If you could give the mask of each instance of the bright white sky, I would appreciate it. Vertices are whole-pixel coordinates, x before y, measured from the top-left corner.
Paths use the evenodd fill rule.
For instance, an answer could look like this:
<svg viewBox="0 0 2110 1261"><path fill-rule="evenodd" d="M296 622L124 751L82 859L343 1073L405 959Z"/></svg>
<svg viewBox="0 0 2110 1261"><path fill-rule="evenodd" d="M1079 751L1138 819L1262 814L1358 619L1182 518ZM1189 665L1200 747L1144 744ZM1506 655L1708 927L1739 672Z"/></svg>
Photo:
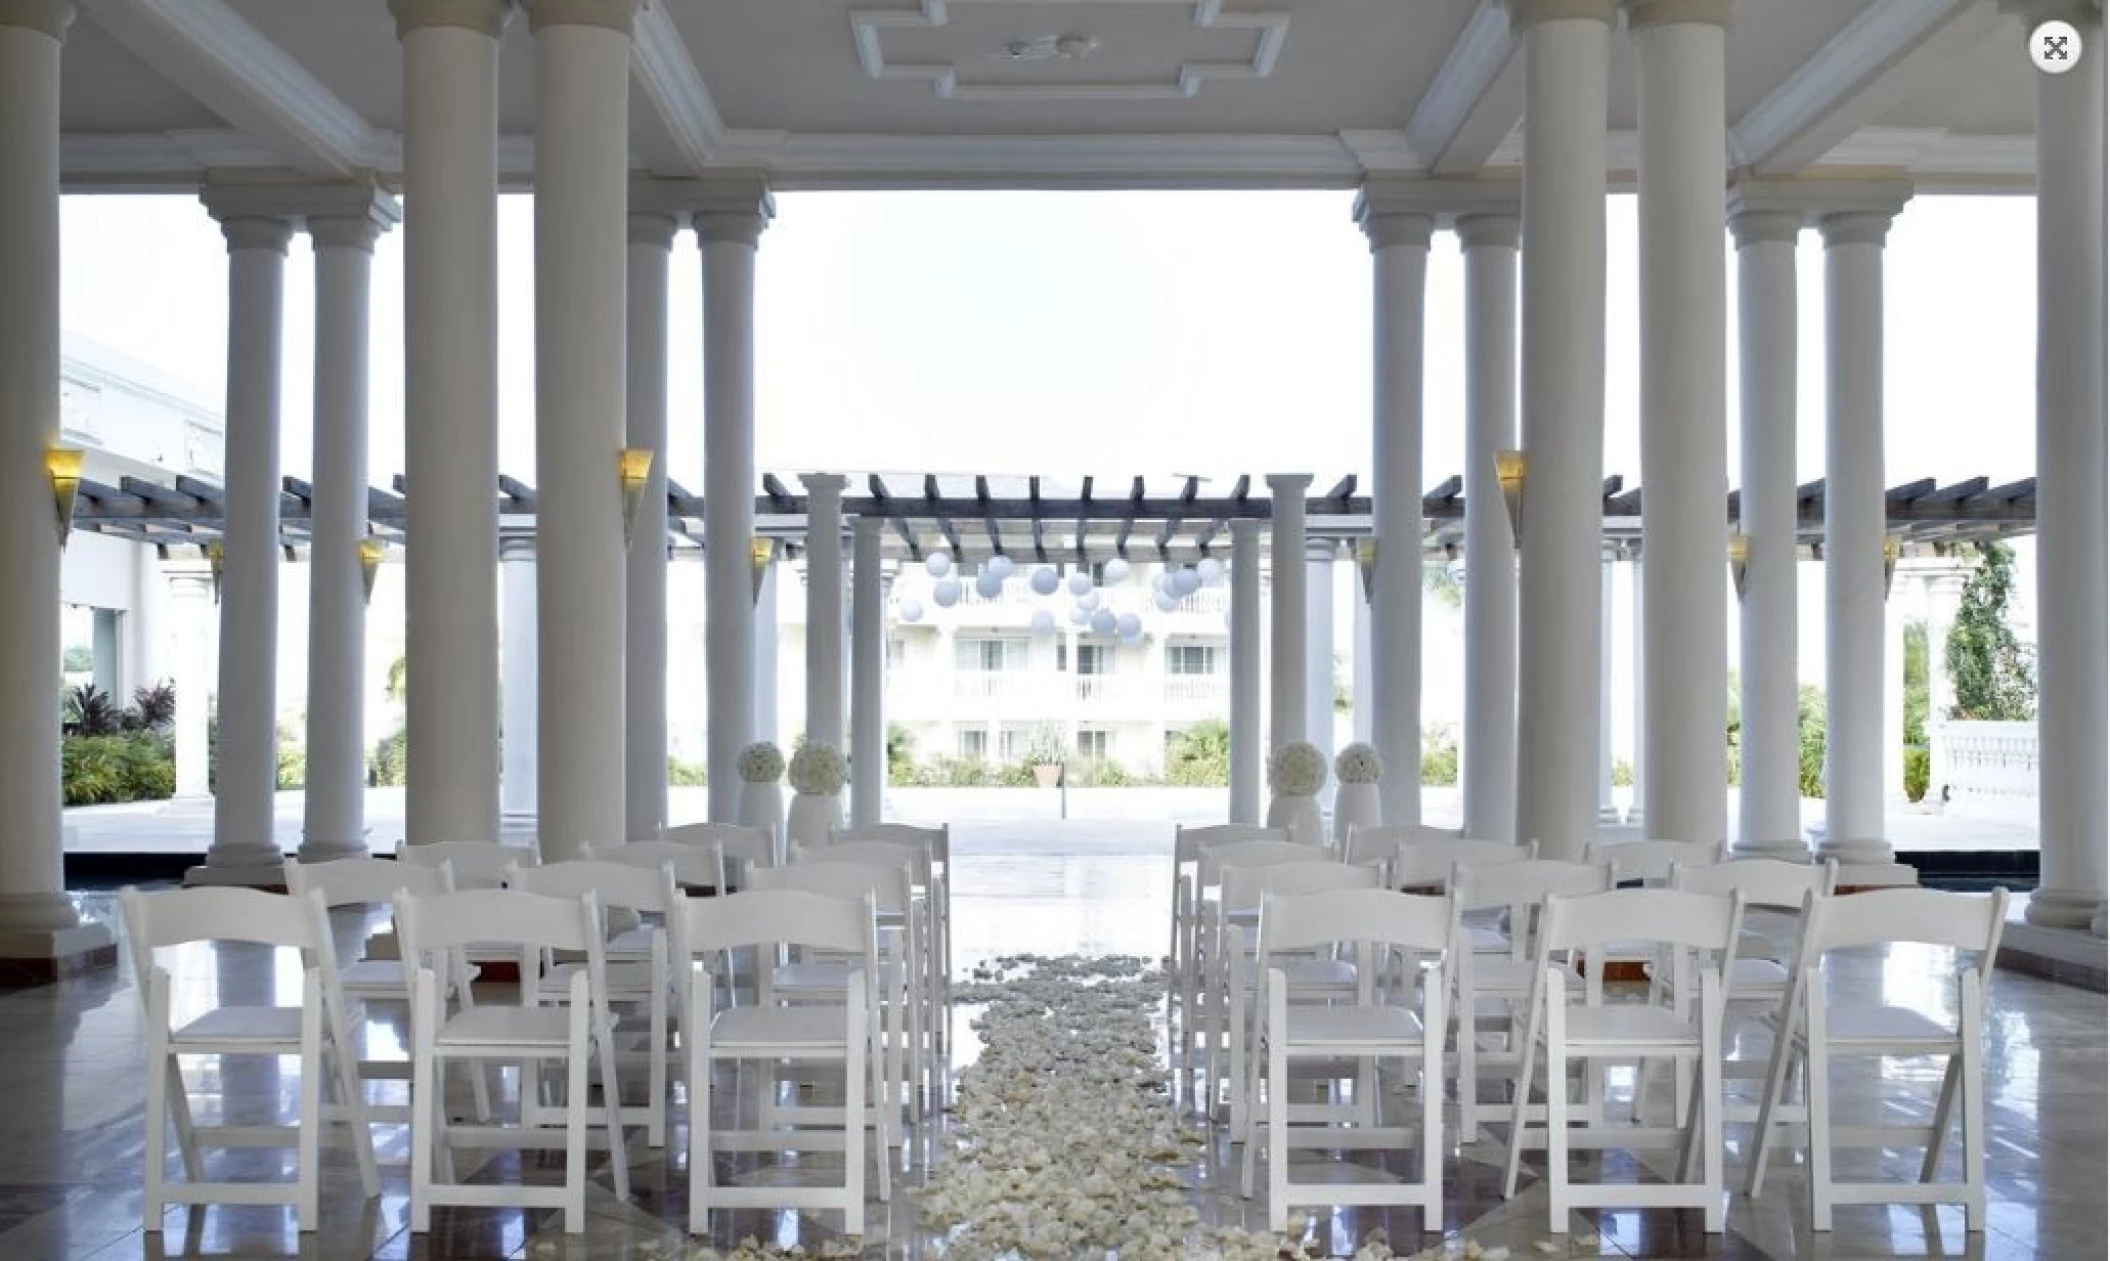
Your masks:
<svg viewBox="0 0 2110 1261"><path fill-rule="evenodd" d="M1370 465L1370 265L1345 192L1267 193L787 193L760 250L757 457L761 468L1075 474L1315 472L1323 485ZM1907 207L1887 253L1887 482L1987 474L1996 484L2033 473L2034 217L2030 198L1925 198ZM218 232L194 198L67 198L63 258L66 326L196 383L201 401L216 406L225 385L226 264ZM517 195L501 205L503 468L533 482L532 200ZM1430 485L1461 469L1463 270L1453 237L1438 235L1429 273L1425 468ZM1638 477L1638 330L1634 200L1611 200L1607 471ZM672 290L671 472L694 490L701 483L700 273L692 240L676 243ZM376 483L402 470L401 236L384 237L374 269L372 468ZM283 471L305 476L311 465L312 266L302 238L287 268ZM1822 247L1806 233L1802 255L1801 480L1822 475ZM1732 249L1729 475L1736 461Z"/></svg>

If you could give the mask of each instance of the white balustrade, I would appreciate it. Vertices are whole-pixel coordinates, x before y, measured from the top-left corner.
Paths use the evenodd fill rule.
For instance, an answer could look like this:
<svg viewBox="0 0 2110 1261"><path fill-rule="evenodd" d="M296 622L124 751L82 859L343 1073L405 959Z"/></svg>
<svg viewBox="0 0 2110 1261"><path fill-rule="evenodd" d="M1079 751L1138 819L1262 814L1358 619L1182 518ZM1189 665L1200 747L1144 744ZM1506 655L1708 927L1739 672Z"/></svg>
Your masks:
<svg viewBox="0 0 2110 1261"><path fill-rule="evenodd" d="M2000 818L2028 822L2036 820L2039 785L2039 737L2035 722L1958 722L1930 724L1930 793L1945 800L1947 813L1964 817Z"/></svg>

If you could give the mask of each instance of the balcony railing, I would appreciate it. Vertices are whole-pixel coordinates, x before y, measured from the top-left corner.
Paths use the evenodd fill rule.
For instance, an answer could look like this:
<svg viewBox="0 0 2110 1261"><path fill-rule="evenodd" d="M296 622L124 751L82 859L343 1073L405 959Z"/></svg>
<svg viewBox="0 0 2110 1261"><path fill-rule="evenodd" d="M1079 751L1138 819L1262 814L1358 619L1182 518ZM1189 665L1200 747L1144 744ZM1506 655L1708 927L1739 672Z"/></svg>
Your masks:
<svg viewBox="0 0 2110 1261"><path fill-rule="evenodd" d="M1165 698L1167 703L1185 707L1221 705L1227 703L1228 683L1224 675L1213 674L1173 675L1166 679Z"/></svg>

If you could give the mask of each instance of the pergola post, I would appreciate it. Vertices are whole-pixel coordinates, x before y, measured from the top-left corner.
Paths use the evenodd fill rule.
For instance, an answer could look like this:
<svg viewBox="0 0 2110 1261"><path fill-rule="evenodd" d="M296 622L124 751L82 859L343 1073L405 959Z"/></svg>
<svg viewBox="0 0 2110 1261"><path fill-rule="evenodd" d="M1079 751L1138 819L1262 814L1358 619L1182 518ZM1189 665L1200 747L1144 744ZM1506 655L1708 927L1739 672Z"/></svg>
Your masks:
<svg viewBox="0 0 2110 1261"><path fill-rule="evenodd" d="M0 973L44 981L115 963L115 942L107 928L81 922L64 889L60 742L54 707L61 686L60 583L61 545L54 526L45 454L59 442L61 361L60 254L60 48L74 11L68 3L0 9L0 319L10 343L0 357L0 524L9 543L0 549L0 587L12 611L0 620L0 792L6 815L0 830Z"/></svg>
<svg viewBox="0 0 2110 1261"><path fill-rule="evenodd" d="M677 225L672 215L646 210L629 214L627 297L626 447L650 453L651 460L626 546L624 676L625 838L636 841L657 836L668 821L667 584L667 497L668 291L671 242Z"/></svg>
<svg viewBox="0 0 2110 1261"><path fill-rule="evenodd" d="M1271 594L1270 607L1272 650L1270 654L1269 751L1307 739L1308 648L1305 617L1306 585L1305 565L1306 529L1305 494L1313 480L1309 474L1272 474L1267 479L1272 498L1272 535L1270 549Z"/></svg>
<svg viewBox="0 0 2110 1261"><path fill-rule="evenodd" d="M887 774L886 732L884 707L885 631L885 599L881 540L882 520L862 515L853 522L851 671L852 681L850 760L852 773L851 826L862 827L881 823Z"/></svg>
<svg viewBox="0 0 2110 1261"><path fill-rule="evenodd" d="M808 492L806 551L807 596L805 718L806 741L844 750L844 585L842 531L842 498L847 479L837 474L808 474L801 479Z"/></svg>
<svg viewBox="0 0 2110 1261"><path fill-rule="evenodd" d="M779 742L782 734L779 712L779 585L786 565L774 556L763 565L758 587L753 596L754 673L753 678L753 740Z"/></svg>
<svg viewBox="0 0 2110 1261"><path fill-rule="evenodd" d="M540 795L537 774L539 715L538 695L539 659L537 625L538 564L535 538L530 532L502 535L499 546L503 609L501 672L503 689L503 731L502 806L505 819L527 821L536 817Z"/></svg>
<svg viewBox="0 0 2110 1261"><path fill-rule="evenodd" d="M170 565L166 575L171 587L172 650L176 709L174 723L175 797L201 800L210 794L209 703L214 662L214 585L206 562Z"/></svg>
<svg viewBox="0 0 2110 1261"><path fill-rule="evenodd" d="M1306 738L1320 750L1330 768L1334 751L1335 642L1334 587L1338 544L1330 539L1310 539L1305 548L1306 568L1305 630L1308 647L1306 659ZM1322 806L1331 801L1334 785L1329 773L1328 783L1318 796Z"/></svg>
<svg viewBox="0 0 2110 1261"><path fill-rule="evenodd" d="M1517 284L1519 222L1514 212L1462 216L1456 223L1466 274L1466 365L1464 653L1465 689L1461 769L1465 836L1512 841L1516 835L1517 781L1517 571L1515 542L1497 478L1496 452L1517 446Z"/></svg>
<svg viewBox="0 0 2110 1261"><path fill-rule="evenodd" d="M1229 525L1232 534L1229 727L1229 822L1258 826L1262 816L1261 767L1263 758L1261 570L1260 557L1262 522L1251 519L1236 519Z"/></svg>

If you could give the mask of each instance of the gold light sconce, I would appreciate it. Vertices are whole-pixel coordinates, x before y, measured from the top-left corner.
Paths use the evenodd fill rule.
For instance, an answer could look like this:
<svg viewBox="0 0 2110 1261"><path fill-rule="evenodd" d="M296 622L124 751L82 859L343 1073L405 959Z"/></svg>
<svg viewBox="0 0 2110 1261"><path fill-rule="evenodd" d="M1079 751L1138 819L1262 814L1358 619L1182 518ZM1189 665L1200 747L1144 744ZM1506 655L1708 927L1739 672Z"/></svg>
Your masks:
<svg viewBox="0 0 2110 1261"><path fill-rule="evenodd" d="M619 474L622 498L623 539L626 550L630 546L634 533L635 520L649 486L654 454L650 449L626 448L619 453Z"/></svg>
<svg viewBox="0 0 2110 1261"><path fill-rule="evenodd" d="M752 601L758 606L762 587L775 554L775 543L768 538L757 536L750 541L750 553L752 592Z"/></svg>
<svg viewBox="0 0 2110 1261"><path fill-rule="evenodd" d="M75 506L81 482L85 452L79 448L55 447L47 449L45 457L46 471L54 493L59 546L64 550L70 537Z"/></svg>
<svg viewBox="0 0 2110 1261"><path fill-rule="evenodd" d="M357 543L364 601L370 605L380 568L387 549L385 542L378 537L368 536Z"/></svg>
<svg viewBox="0 0 2110 1261"><path fill-rule="evenodd" d="M1502 449L1495 452L1496 477L1512 529L1513 542L1520 547L1522 534L1522 518L1527 467L1525 453L1516 449Z"/></svg>
<svg viewBox="0 0 2110 1261"><path fill-rule="evenodd" d="M1727 545L1728 562L1735 592L1740 601L1745 597L1749 558L1749 537L1738 529L1730 534Z"/></svg>

